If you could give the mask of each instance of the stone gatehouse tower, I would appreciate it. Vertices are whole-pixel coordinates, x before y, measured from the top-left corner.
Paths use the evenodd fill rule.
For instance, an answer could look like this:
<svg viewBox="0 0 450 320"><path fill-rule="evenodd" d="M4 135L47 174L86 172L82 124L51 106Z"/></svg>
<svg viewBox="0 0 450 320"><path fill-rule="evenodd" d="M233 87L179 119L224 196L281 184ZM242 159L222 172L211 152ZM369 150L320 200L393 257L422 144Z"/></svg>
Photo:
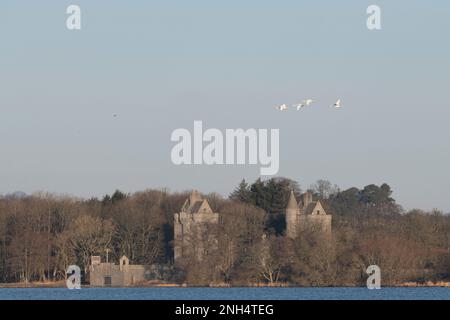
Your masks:
<svg viewBox="0 0 450 320"><path fill-rule="evenodd" d="M219 214L213 212L207 200L202 198L201 194L197 190L193 190L190 196L183 205L179 213L175 213L174 218L174 255L175 263L181 258L187 256L194 256L201 260L211 250L217 246L217 242L215 230L219 221Z"/></svg>
<svg viewBox="0 0 450 320"><path fill-rule="evenodd" d="M290 196L286 210L286 236L290 238L296 238L299 232L303 229L311 229L323 232L327 235L331 235L331 226L332 216L326 213L320 201L313 201L312 193L307 192L302 195L302 202L300 207L292 190Z"/></svg>

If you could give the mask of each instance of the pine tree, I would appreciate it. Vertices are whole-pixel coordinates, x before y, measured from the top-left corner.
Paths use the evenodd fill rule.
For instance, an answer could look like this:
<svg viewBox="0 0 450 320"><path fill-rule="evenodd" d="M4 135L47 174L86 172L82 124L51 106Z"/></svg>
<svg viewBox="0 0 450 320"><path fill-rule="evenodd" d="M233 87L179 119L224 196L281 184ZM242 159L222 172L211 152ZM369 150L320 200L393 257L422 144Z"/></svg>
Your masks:
<svg viewBox="0 0 450 320"><path fill-rule="evenodd" d="M250 186L250 188L252 203L253 204L258 207L261 208L267 212L267 205L270 200L266 191L265 183L259 178Z"/></svg>
<svg viewBox="0 0 450 320"><path fill-rule="evenodd" d="M249 186L245 180L244 178L240 183L238 187L229 195L229 199L245 203L252 203L251 194L251 190L250 192Z"/></svg>

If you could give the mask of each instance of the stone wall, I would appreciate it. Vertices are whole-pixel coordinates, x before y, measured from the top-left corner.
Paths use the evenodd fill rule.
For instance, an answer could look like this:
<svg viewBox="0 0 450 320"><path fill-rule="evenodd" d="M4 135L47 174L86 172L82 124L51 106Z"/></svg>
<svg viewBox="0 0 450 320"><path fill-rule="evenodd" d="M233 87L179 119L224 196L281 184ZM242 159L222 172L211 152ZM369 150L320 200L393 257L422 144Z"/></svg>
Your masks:
<svg viewBox="0 0 450 320"><path fill-rule="evenodd" d="M169 281L173 276L173 268L169 266L159 265L118 265L111 263L101 263L94 266L91 265L89 273L90 285L94 287L102 287L106 286L119 287L123 287L137 285L150 281ZM110 283L105 283L105 278L110 278Z"/></svg>

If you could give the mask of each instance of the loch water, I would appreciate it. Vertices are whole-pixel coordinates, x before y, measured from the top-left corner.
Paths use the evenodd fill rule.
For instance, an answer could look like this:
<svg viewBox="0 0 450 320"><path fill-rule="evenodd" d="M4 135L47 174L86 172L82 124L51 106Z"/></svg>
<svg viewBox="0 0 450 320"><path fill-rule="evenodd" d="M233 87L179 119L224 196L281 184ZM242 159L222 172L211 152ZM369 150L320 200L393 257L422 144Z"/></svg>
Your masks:
<svg viewBox="0 0 450 320"><path fill-rule="evenodd" d="M257 288L182 288L176 287L164 288L84 288L77 290L71 290L64 288L0 288L0 300L450 300L450 288L438 287L397 287L393 288L387 287L376 290L370 290L366 288L275 288L271 287Z"/></svg>

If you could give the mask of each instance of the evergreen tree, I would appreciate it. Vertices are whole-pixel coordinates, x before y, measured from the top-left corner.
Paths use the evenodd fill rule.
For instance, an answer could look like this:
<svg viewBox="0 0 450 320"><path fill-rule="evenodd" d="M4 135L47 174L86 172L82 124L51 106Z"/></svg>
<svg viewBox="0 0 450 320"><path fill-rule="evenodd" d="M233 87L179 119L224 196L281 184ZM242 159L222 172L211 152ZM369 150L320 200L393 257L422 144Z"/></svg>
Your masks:
<svg viewBox="0 0 450 320"><path fill-rule="evenodd" d="M112 196L111 199L112 202L114 203L124 199L127 197L126 194L125 194L119 190L116 190Z"/></svg>
<svg viewBox="0 0 450 320"><path fill-rule="evenodd" d="M242 180L237 188L229 195L229 199L249 204L252 203L251 193L249 187L249 186L245 180L246 179L242 179Z"/></svg>
<svg viewBox="0 0 450 320"><path fill-rule="evenodd" d="M269 214L266 228L270 233L274 233L279 235L282 234L285 229L285 210L289 194L292 190L297 194L301 193L297 182L286 178L273 178L263 181L259 178L246 190L249 190L251 202L250 203L262 209ZM237 190L242 190L241 184Z"/></svg>
<svg viewBox="0 0 450 320"><path fill-rule="evenodd" d="M265 185L263 181L259 178L250 186L252 204L253 203L256 206L263 209L267 212L267 205L268 201L267 197Z"/></svg>

